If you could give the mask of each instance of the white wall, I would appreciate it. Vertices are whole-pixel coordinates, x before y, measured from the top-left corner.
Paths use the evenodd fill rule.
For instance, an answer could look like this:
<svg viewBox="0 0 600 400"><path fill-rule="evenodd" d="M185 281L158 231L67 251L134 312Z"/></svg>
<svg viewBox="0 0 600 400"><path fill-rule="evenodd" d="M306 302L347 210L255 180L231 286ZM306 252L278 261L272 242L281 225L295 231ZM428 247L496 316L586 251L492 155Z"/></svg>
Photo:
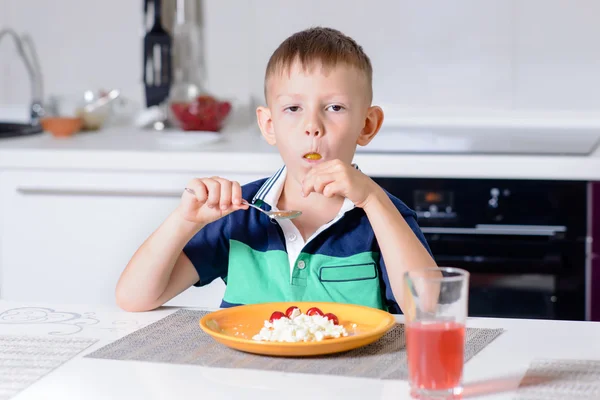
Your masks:
<svg viewBox="0 0 600 400"><path fill-rule="evenodd" d="M223 91L231 90L231 86L249 88L256 96L261 94L263 73L268 57L280 41L293 32L311 25L323 24L338 28L354 37L371 56L375 69L374 84L375 96L378 101L413 108L440 108L455 107L497 109L537 109L600 110L600 0L460 0L445 2L430 0L390 0L386 1L340 0L333 1L305 0L294 4L293 8L277 0L253 0L241 6L234 0L206 1L206 19L209 65L213 70L211 82L216 89ZM239 62L250 57L248 74L240 73ZM227 23L231 17L236 23ZM220 37L226 45L219 43Z"/></svg>
<svg viewBox="0 0 600 400"><path fill-rule="evenodd" d="M262 99L262 79L268 57L280 41L293 32L312 25L322 24L338 28L354 37L371 56L375 69L374 83L375 97L378 102L422 109L453 108L600 111L600 0L456 0L451 2L402 0L306 0L290 4L276 0L203 0L208 88L218 94L247 98L250 94ZM37 45L44 71L46 94L74 92L90 87L119 87L131 96L142 99L141 73L142 1L105 0L101 2L86 0L56 0L52 2L33 0L0 0L0 26L7 24L32 35ZM15 53L12 44L0 43L0 103L27 103L29 90L21 63L10 59Z"/></svg>
<svg viewBox="0 0 600 400"><path fill-rule="evenodd" d="M34 41L44 75L44 89L46 96L54 94L79 94L90 88L94 89L118 87L140 98L142 93L140 65L142 61L142 1L105 0L101 1L79 0L60 0L50 1L28 0L0 0L0 27L8 26L20 33L29 33ZM30 86L24 67L11 41L6 38L0 44L0 104L28 104L30 96Z"/></svg>
<svg viewBox="0 0 600 400"><path fill-rule="evenodd" d="M515 61L514 83L515 89L515 106L520 108L541 107L551 109L569 108L576 109L600 110L600 1L594 0L573 1L565 0L521 0L514 19L515 43L513 57Z"/></svg>

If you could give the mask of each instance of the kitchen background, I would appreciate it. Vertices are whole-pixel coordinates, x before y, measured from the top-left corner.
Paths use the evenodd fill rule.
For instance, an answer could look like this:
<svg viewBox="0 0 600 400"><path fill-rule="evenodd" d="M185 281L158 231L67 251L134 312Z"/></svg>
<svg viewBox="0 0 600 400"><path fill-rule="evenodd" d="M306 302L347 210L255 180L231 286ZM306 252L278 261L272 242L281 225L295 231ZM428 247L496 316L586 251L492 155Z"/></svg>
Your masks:
<svg viewBox="0 0 600 400"><path fill-rule="evenodd" d="M216 94L246 100L252 96L261 102L264 68L269 56L278 43L291 33L309 26L321 24L338 28L356 38L371 57L374 65L374 85L375 101L381 104L427 112L446 109L460 109L466 111L576 111L596 113L600 110L600 27L597 20L600 10L600 2L595 0L457 0L453 2L397 0L339 0L327 1L307 0L290 5L276 0L199 0L208 89ZM143 102L143 92L141 81L142 39L144 32L142 1L105 0L100 2L73 0L46 2L34 0L1 0L0 5L0 24L31 35L38 51L47 95L77 93L89 88L119 88L126 97ZM0 104L28 104L30 93L26 73L13 45L6 39L0 46ZM165 4L164 25L172 25L168 10L174 8L175 0L167 0Z"/></svg>
<svg viewBox="0 0 600 400"><path fill-rule="evenodd" d="M184 5L185 15L200 26L200 69L207 92L234 101L234 116L263 101L263 74L269 55L287 35L310 26L327 25L348 33L363 46L374 64L374 101L386 110L385 128L358 158L362 169L418 212L421 226L439 264L468 268L472 274L472 315L564 319L600 319L600 258L594 255L600 253L600 121L600 0L456 0L451 2L395 0L307 0L290 5L277 0L163 0L162 23L172 31L178 6ZM257 130L254 122L236 126L234 117L220 134L209 135L210 143L196 140L207 133L184 134L176 129L160 132L125 124L82 133L60 141L47 133L18 138L0 137L0 298L29 301L79 302L114 305L114 285L133 252L178 203L182 188L191 177L221 175L244 183L267 176L282 163L275 151L250 133ZM43 79L45 101L52 96L78 97L86 90L118 89L126 110L146 109L143 76L143 37L152 24L151 12L144 16L144 1L0 0L0 25L30 36L38 53ZM0 42L0 125L17 114L27 120L31 93L29 77L11 39ZM201 290L190 289L174 299L172 304L217 307L225 287L220 280Z"/></svg>

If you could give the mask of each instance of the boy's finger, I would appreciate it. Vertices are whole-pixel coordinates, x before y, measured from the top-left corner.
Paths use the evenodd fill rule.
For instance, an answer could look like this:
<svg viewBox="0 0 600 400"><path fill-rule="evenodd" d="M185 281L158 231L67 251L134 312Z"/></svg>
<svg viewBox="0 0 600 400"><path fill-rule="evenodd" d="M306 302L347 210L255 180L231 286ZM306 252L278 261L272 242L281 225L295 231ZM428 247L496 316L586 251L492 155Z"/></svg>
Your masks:
<svg viewBox="0 0 600 400"><path fill-rule="evenodd" d="M220 195L219 206L221 210L226 210L230 207L231 203L232 191L232 183L225 179L216 177L212 179L215 179L220 185Z"/></svg>
<svg viewBox="0 0 600 400"><path fill-rule="evenodd" d="M181 200L181 207L185 214L189 216L195 215L197 211L204 203L207 197L207 193L205 185L199 180L194 181L196 182L189 182L185 189L184 193Z"/></svg>
<svg viewBox="0 0 600 400"><path fill-rule="evenodd" d="M310 192L314 191L314 185L315 175L307 175L303 181L302 180L302 185L301 192L303 197L306 197Z"/></svg>
<svg viewBox="0 0 600 400"><path fill-rule="evenodd" d="M314 178L314 184L313 182L314 191L318 193L323 193L323 190L327 185L336 180L336 178L334 174L320 174Z"/></svg>
<svg viewBox="0 0 600 400"><path fill-rule="evenodd" d="M236 205L237 204L232 204L231 208L233 211L242 210L246 210L250 207L249 206L244 204L240 204Z"/></svg>
<svg viewBox="0 0 600 400"><path fill-rule="evenodd" d="M333 181L324 186L324 187L322 191L323 196L330 198L339 195L343 196L344 194L344 189L343 184L337 181Z"/></svg>
<svg viewBox="0 0 600 400"><path fill-rule="evenodd" d="M313 178L320 175L325 174L333 173L339 170L340 163L339 160L331 160L319 164L311 168L304 177L303 182Z"/></svg>
<svg viewBox="0 0 600 400"><path fill-rule="evenodd" d="M319 164L314 168L316 169L318 173L328 173L333 172L339 169L343 164L342 162L336 159L334 160L330 160Z"/></svg>
<svg viewBox="0 0 600 400"><path fill-rule="evenodd" d="M239 210L246 210L250 207L244 204L237 204L237 205L232 203L227 209L221 209L221 211L223 216Z"/></svg>
<svg viewBox="0 0 600 400"><path fill-rule="evenodd" d="M211 178L203 179L203 182L206 186L208 190L208 197L206 201L206 205L210 208L218 207L220 199L221 191L221 186L219 182Z"/></svg>
<svg viewBox="0 0 600 400"><path fill-rule="evenodd" d="M304 184L304 182L310 179L311 179L312 176L314 176L315 170L311 168L304 176L301 181L301 184Z"/></svg>
<svg viewBox="0 0 600 400"><path fill-rule="evenodd" d="M186 192L189 193L189 196L184 196L184 200L186 198L192 200L196 200L201 203L205 202L207 198L207 189L201 179L194 179L190 181L186 187Z"/></svg>
<svg viewBox="0 0 600 400"><path fill-rule="evenodd" d="M242 195L241 185L237 181L233 181L235 182L232 182L232 204L235 205L241 205Z"/></svg>

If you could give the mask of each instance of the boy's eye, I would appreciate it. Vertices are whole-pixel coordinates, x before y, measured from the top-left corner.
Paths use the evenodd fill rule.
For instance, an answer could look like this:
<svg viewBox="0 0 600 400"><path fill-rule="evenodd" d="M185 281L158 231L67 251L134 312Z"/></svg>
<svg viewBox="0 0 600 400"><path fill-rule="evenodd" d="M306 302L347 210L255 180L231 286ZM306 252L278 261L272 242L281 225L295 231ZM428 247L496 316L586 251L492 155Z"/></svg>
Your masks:
<svg viewBox="0 0 600 400"><path fill-rule="evenodd" d="M299 110L299 106L292 106L285 108L285 111L296 112Z"/></svg>
<svg viewBox="0 0 600 400"><path fill-rule="evenodd" d="M340 105L332 105L327 108L330 109L333 111L338 112L343 110L343 107Z"/></svg>

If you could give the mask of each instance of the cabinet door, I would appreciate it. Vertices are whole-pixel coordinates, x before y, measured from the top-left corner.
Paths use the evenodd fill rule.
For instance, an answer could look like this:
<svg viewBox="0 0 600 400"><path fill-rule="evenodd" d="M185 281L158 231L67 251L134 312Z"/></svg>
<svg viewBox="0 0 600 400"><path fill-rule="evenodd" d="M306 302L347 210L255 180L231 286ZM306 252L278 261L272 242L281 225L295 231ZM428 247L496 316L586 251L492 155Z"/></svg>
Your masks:
<svg viewBox="0 0 600 400"><path fill-rule="evenodd" d="M114 304L115 285L121 272L136 250L178 204L183 188L192 175L165 173L104 173L82 172L4 171L0 176L0 297L11 300L61 303ZM168 304L175 305L218 307L224 290L224 285L220 280L202 288L191 288L174 299ZM228 175L228 179L237 180L242 184L261 178L255 175Z"/></svg>

